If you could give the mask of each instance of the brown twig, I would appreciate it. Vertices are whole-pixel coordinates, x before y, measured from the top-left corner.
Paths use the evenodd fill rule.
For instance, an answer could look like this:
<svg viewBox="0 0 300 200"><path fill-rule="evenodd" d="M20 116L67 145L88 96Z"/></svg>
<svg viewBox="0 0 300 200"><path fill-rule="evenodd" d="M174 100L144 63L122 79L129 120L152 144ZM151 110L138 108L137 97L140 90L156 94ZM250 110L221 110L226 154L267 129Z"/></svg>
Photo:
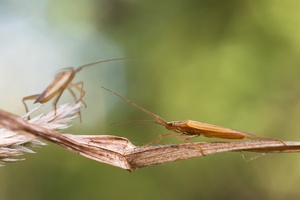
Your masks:
<svg viewBox="0 0 300 200"><path fill-rule="evenodd" d="M51 118L47 123L35 124L28 122L20 117L6 111L0 110L0 124L2 127L20 134L30 134L59 145L62 147L86 157L94 160L121 168L130 171L140 168L153 165L163 164L180 160L183 160L194 157L199 157L203 156L199 149L195 147L195 143L189 143L173 145L168 145L144 147L136 147L126 138L108 135L81 135L63 134L51 129ZM266 153L291 153L300 152L300 142L288 142L284 141L284 144L277 141L241 141L239 142L201 142L196 144L201 146L201 148L206 155L227 152L239 152L244 151ZM65 116L71 117L67 112L77 113L75 109L80 109L81 105L74 106L69 108L74 110L65 109ZM62 110L58 107L57 111L58 113ZM0 152L0 159L1 157L1 150Z"/></svg>

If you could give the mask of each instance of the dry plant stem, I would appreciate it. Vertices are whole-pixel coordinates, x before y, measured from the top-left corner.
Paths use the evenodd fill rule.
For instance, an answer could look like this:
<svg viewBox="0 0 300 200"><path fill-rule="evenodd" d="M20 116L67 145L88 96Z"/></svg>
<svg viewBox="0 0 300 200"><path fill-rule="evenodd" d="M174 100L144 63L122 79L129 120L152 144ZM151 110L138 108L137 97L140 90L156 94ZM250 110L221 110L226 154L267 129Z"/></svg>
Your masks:
<svg viewBox="0 0 300 200"><path fill-rule="evenodd" d="M239 152L244 151L266 153L291 153L300 152L300 142L290 142L284 141L285 145L277 141L253 141L231 142L211 142L189 143L182 144L144 147L137 147L131 144L131 143L128 139L120 137L107 135L79 135L63 134L42 126L43 125L32 124L15 115L2 110L0 110L0 125L7 129L21 133L29 133L59 145L62 147L91 159L131 171L140 168L153 165L164 164L180 160L184 160L189 158L202 156L201 152L194 146L196 144L200 146L205 153L205 155L227 152ZM59 112L59 107L57 111Z"/></svg>
<svg viewBox="0 0 300 200"><path fill-rule="evenodd" d="M241 152L248 151L246 152L271 153L293 153L300 152L300 142L289 142L285 141L286 146L278 142L270 141L245 141L241 142L212 142L188 143L175 145L171 145L157 146L145 148L139 148L135 150L132 154L126 156L127 160L130 164L132 169L140 168L152 165L164 164L180 160L184 160L190 158L203 156L199 150L193 146L196 144L200 146L204 152L206 156L217 153L232 152Z"/></svg>
<svg viewBox="0 0 300 200"><path fill-rule="evenodd" d="M23 160L25 159L15 157L20 156L26 153L36 153L29 148L31 147L38 147L42 146L46 144L36 139L36 137L32 135L26 135L11 131L4 128L0 128L0 166L3 166L4 163L14 162Z"/></svg>
<svg viewBox="0 0 300 200"><path fill-rule="evenodd" d="M62 147L94 160L127 169L130 167L126 165L125 157L120 156L123 151L129 148L128 140L118 137L110 136L106 136L98 142L99 136L77 136L63 135L60 133L50 129L52 125L51 123L39 125L30 123L20 117L2 110L0 110L0 126L9 130L23 134L27 134L29 133L33 135L46 140L57 144ZM74 110L65 110L67 118L69 112L76 114L79 107L69 107ZM51 111L56 113L55 117L58 115L62 115L60 107L55 111ZM84 142L86 137L90 138L89 139L88 143ZM95 141L94 143L100 145L93 145L93 141ZM117 145L114 145L114 141L116 141ZM76 104L82 105L80 102ZM103 145L104 148L100 147ZM103 136L100 136L101 139ZM51 119L54 121L55 119ZM124 147L124 143L126 144Z"/></svg>
<svg viewBox="0 0 300 200"><path fill-rule="evenodd" d="M19 134L15 132L2 128L0 128L0 162L4 163L9 162L13 162L23 160L19 158L14 158L14 157L22 155L25 153L33 153L35 152L28 148L31 147L35 147L44 145L46 144L36 139L35 137L27 135Z"/></svg>

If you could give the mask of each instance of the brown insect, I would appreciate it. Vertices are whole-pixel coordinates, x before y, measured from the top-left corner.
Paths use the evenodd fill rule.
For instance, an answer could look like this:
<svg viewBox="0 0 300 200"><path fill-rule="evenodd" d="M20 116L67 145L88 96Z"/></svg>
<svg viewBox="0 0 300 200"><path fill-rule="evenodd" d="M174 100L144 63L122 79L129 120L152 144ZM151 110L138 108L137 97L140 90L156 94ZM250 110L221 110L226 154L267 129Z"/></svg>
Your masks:
<svg viewBox="0 0 300 200"><path fill-rule="evenodd" d="M232 139L243 139L245 138L253 140L260 140L277 141L285 145L283 141L277 139L259 136L224 127L205 123L200 122L191 120L175 121L171 121L169 122L157 115L144 108L114 92L106 88L102 87L104 89L110 92L132 105L141 110L147 114L155 118L154 123L164 126L167 129L174 132L174 133L160 135L146 145L156 143L165 137L170 136L178 136L182 141L186 143L190 143L189 139L200 136L211 138ZM201 147L197 144L197 148L201 151L202 155L205 155Z"/></svg>
<svg viewBox="0 0 300 200"><path fill-rule="evenodd" d="M94 65L113 61L129 59L130 58L116 58L114 59L109 59L95 62L83 65L76 68L71 67L63 70L57 74L51 84L40 94L31 95L23 98L22 101L25 107L26 112L28 112L28 108L26 103L24 102L30 100L35 100L34 103L41 103L41 104L45 103L49 101L53 98L55 97L52 104L53 104L56 113L56 106L62 94L67 88L75 100L77 102L82 101L86 107L85 103L82 99L85 93L83 89L83 82L71 83L74 78L76 74L84 68ZM73 88L77 90L80 94L79 98L77 99L74 90L73 92ZM79 114L80 116L80 111Z"/></svg>

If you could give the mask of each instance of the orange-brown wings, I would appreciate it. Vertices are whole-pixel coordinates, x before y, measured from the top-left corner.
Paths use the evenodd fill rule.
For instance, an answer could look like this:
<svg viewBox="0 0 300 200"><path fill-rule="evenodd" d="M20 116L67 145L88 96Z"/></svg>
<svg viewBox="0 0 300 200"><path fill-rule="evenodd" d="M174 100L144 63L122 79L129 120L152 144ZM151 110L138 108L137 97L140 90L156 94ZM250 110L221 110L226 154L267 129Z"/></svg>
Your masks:
<svg viewBox="0 0 300 200"><path fill-rule="evenodd" d="M186 126L195 130L197 130L205 137L212 137L226 139L241 139L246 138L254 140L273 140L275 139L264 137L258 136L244 132L243 132L236 130L215 125L205 123L189 120L187 120L183 122L187 125Z"/></svg>

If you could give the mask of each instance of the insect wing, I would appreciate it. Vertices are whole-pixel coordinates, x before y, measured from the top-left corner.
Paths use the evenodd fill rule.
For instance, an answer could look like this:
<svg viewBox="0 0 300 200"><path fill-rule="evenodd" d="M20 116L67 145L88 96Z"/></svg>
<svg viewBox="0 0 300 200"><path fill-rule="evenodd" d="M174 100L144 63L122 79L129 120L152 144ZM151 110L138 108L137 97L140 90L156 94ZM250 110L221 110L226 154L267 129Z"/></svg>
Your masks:
<svg viewBox="0 0 300 200"><path fill-rule="evenodd" d="M40 95L35 101L34 103L44 103L48 101L54 97L54 96L68 85L75 75L74 71L72 70L68 70L70 71L63 71L58 73L53 81Z"/></svg>
<svg viewBox="0 0 300 200"><path fill-rule="evenodd" d="M194 121L188 120L186 123L187 126L191 128L193 128L199 130L204 137L211 137L227 139L242 139L246 137L247 133L242 132L235 130L219 126L205 123Z"/></svg>

